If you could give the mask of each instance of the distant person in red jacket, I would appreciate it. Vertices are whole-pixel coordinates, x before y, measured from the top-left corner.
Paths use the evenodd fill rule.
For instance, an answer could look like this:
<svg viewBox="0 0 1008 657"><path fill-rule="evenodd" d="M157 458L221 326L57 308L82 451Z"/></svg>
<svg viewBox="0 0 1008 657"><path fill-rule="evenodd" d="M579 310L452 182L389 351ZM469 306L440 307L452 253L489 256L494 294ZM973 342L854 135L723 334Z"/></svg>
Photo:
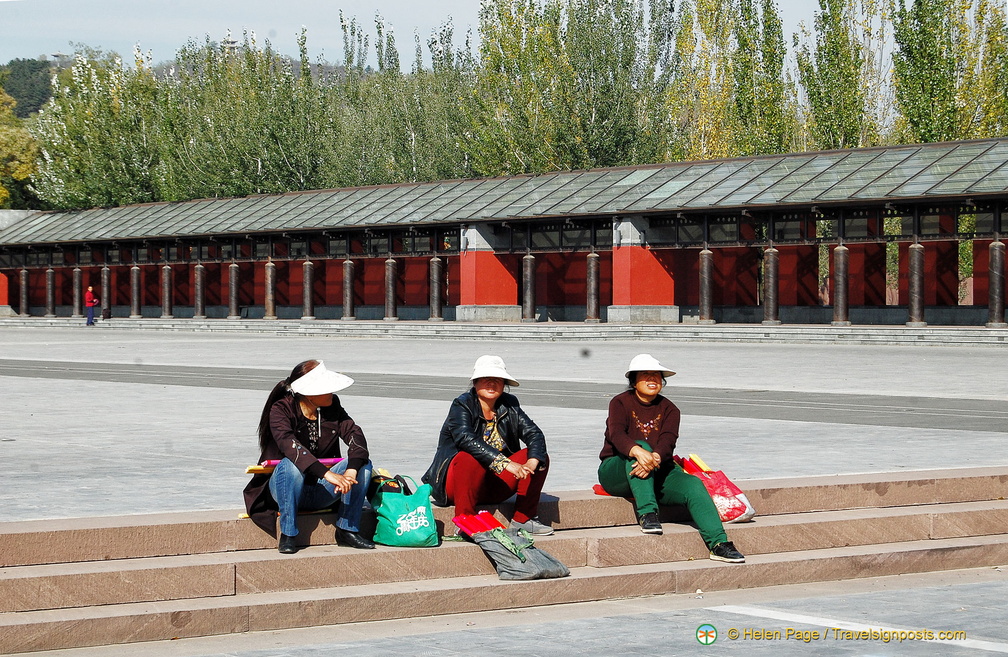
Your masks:
<svg viewBox="0 0 1008 657"><path fill-rule="evenodd" d="M85 296L85 305L87 309L87 319L86 326L94 326L95 324L94 318L95 308L100 302L100 301L95 295L93 291L93 286L88 286Z"/></svg>

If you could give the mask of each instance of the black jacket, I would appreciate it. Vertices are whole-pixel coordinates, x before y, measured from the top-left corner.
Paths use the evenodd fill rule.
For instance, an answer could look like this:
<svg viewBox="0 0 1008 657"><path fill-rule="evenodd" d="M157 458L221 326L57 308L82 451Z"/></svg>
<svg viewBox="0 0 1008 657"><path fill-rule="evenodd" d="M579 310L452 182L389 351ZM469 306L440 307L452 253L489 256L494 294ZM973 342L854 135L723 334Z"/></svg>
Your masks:
<svg viewBox="0 0 1008 657"><path fill-rule="evenodd" d="M287 395L273 404L270 413L270 424L273 441L261 452L260 461L289 458L299 470L312 479L321 479L329 469L317 459L341 457L340 441L346 443L348 468L359 470L369 461L369 453L363 431L350 417L341 405L338 396L334 395L332 406L318 408L321 417L319 441L316 450L310 451L307 446L308 426L309 421L301 413L300 406L293 395ZM269 491L270 474L255 474L244 490L246 509L252 521L273 536L276 530L277 504Z"/></svg>
<svg viewBox="0 0 1008 657"><path fill-rule="evenodd" d="M437 450L433 462L421 479L432 486L432 499L436 505L448 506L445 490L448 466L455 455L462 451L469 453L480 463L488 468L500 453L509 456L521 450L523 442L527 447L529 458L536 458L544 467L548 460L544 435L537 425L525 414L515 396L504 392L498 400L495 409L497 416L498 432L506 443L504 449L499 451L482 440L486 424L475 389L471 389L453 401L440 433Z"/></svg>

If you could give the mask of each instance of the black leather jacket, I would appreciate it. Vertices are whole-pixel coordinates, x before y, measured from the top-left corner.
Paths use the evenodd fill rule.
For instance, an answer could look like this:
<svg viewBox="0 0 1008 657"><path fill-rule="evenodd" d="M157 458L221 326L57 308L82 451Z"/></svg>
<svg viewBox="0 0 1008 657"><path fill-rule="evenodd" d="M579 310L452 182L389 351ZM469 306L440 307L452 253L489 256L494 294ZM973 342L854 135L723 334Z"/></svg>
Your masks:
<svg viewBox="0 0 1008 657"><path fill-rule="evenodd" d="M448 466L458 451L465 451L487 468L500 453L509 456L521 450L523 442L528 450L528 457L537 459L543 467L548 459L544 434L522 409L516 397L507 393L501 395L495 408L497 416L498 432L505 441L504 449L499 451L486 443L482 438L486 425L475 390L471 389L454 400L441 430L437 449L433 462L421 479L432 486L432 499L438 506L448 506L445 489Z"/></svg>

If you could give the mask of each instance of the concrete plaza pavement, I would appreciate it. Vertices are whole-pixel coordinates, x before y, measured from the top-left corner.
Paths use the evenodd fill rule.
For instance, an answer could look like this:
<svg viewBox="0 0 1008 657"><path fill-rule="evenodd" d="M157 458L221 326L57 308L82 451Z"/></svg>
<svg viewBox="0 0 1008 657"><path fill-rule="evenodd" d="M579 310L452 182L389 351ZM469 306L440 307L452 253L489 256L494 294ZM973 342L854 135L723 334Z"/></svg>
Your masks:
<svg viewBox="0 0 1008 657"><path fill-rule="evenodd" d="M624 388L623 372L632 355L647 351L677 371L666 393L684 409L679 453L695 452L736 480L962 467L1008 465L1008 380L1005 347L675 343L623 341L573 343L310 337L99 330L74 328L0 328L0 378L5 390L0 416L0 459L11 465L0 498L7 520L240 508L245 466L257 458L255 427L268 389L302 359L319 358L360 381L341 395L345 407L366 432L375 465L419 478L428 465L450 400L465 389L474 358L484 353L500 354L523 385L513 391L546 433L553 461L546 491L584 489L594 482L608 397ZM70 655L141 654L266 656L319 654L346 649L360 654L447 655L491 652L602 654L682 654L700 649L713 654L970 654L974 651L1008 652L1006 585L1001 569L686 596L674 596L414 620L58 652ZM719 627L812 628L812 620L911 629L965 629L975 642L961 645L840 641L719 641L713 646L698 646L694 629L705 622Z"/></svg>

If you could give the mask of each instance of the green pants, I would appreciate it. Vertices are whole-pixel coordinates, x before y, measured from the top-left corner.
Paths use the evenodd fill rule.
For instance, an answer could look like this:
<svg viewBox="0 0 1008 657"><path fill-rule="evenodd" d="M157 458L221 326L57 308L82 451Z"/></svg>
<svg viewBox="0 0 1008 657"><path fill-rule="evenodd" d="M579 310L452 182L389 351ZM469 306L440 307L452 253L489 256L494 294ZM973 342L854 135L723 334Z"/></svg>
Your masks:
<svg viewBox="0 0 1008 657"><path fill-rule="evenodd" d="M727 540L717 509L702 481L694 475L687 474L676 464L663 465L646 479L630 476L636 461L620 455L606 458L600 465L598 471L599 482L610 495L634 498L635 509L638 515L658 512L659 505L682 505L686 507L708 548ZM639 443L643 448L651 450L645 443Z"/></svg>

